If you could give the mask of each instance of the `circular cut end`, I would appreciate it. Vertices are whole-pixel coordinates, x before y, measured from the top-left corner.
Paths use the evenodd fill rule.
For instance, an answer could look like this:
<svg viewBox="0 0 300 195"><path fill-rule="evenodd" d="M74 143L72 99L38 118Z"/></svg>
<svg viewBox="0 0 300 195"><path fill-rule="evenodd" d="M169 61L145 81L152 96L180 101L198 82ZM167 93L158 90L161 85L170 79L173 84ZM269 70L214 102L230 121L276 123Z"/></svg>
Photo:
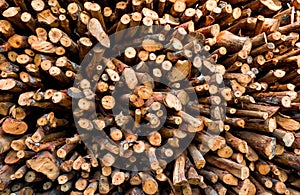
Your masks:
<svg viewBox="0 0 300 195"><path fill-rule="evenodd" d="M238 126L244 128L245 124L245 121L242 119L241 119L237 121Z"/></svg>
<svg viewBox="0 0 300 195"><path fill-rule="evenodd" d="M75 188L81 191L85 189L88 183L88 181L84 179L82 179L78 180L75 184Z"/></svg>
<svg viewBox="0 0 300 195"><path fill-rule="evenodd" d="M115 173L112 177L112 184L117 186L122 184L125 180L125 174L122 172L117 172L119 173Z"/></svg>
<svg viewBox="0 0 300 195"><path fill-rule="evenodd" d="M142 141L138 141L138 143L133 146L133 150L137 153L141 153L145 151L145 143Z"/></svg>
<svg viewBox="0 0 300 195"><path fill-rule="evenodd" d="M58 67L52 66L49 71L49 74L53 76L57 76L60 75L61 71Z"/></svg>
<svg viewBox="0 0 300 195"><path fill-rule="evenodd" d="M3 122L2 126L2 130L6 133L14 135L19 135L23 134L28 130L28 126L25 122L17 120L7 119Z"/></svg>
<svg viewBox="0 0 300 195"><path fill-rule="evenodd" d="M44 60L46 61L42 61L41 64L41 68L45 71L49 71L52 66L52 62L48 60Z"/></svg>
<svg viewBox="0 0 300 195"><path fill-rule="evenodd" d="M213 9L217 7L217 2L214 0L208 0L206 3L206 9L209 11L213 11Z"/></svg>
<svg viewBox="0 0 300 195"><path fill-rule="evenodd" d="M68 48L69 47L72 45L72 41L69 37L65 36L61 36L63 37L60 39L61 46L62 44L63 46Z"/></svg>
<svg viewBox="0 0 300 195"><path fill-rule="evenodd" d="M25 157L25 152L22 150L17 152L17 157L21 159Z"/></svg>
<svg viewBox="0 0 300 195"><path fill-rule="evenodd" d="M31 14L27 12L23 12L25 13L22 13L21 18L22 21L26 23L27 22L29 22L31 18Z"/></svg>
<svg viewBox="0 0 300 195"><path fill-rule="evenodd" d="M31 171L28 171L25 176L25 181L31 183L29 182L33 182L35 180L36 176L35 172Z"/></svg>
<svg viewBox="0 0 300 195"><path fill-rule="evenodd" d="M120 22L125 25L126 25L130 23L130 19L131 20L129 15L127 14L125 14L121 17Z"/></svg>
<svg viewBox="0 0 300 195"><path fill-rule="evenodd" d="M110 96L104 96L101 101L103 107L108 110L112 109L115 105L115 101L114 97Z"/></svg>
<svg viewBox="0 0 300 195"><path fill-rule="evenodd" d="M133 14L132 12L132 19L134 22L138 22L142 20L142 14L138 12L134 12Z"/></svg>
<svg viewBox="0 0 300 195"><path fill-rule="evenodd" d="M44 10L45 5L44 1L40 0L33 0L31 3L31 5L34 10L39 12L40 11Z"/></svg>
<svg viewBox="0 0 300 195"><path fill-rule="evenodd" d="M130 59L134 59L136 55L136 51L133 47L129 47L125 49L125 56Z"/></svg>
<svg viewBox="0 0 300 195"><path fill-rule="evenodd" d="M151 133L148 139L149 139L149 143L154 146L160 146L162 141L162 139L161 134L157 132L152 132L154 133Z"/></svg>
<svg viewBox="0 0 300 195"><path fill-rule="evenodd" d="M67 8L68 11L72 14L77 13L79 10L79 8L75 2L74 3L70 3Z"/></svg>
<svg viewBox="0 0 300 195"><path fill-rule="evenodd" d="M62 159L64 159L66 157L67 153L65 150L61 149L60 148L57 152L57 156Z"/></svg>
<svg viewBox="0 0 300 195"><path fill-rule="evenodd" d="M23 64L24 65L29 63L31 59L27 54L20 54L22 55L18 55L17 60L17 61L19 64Z"/></svg>
<svg viewBox="0 0 300 195"><path fill-rule="evenodd" d="M104 17L108 17L112 15L112 13L113 13L111 8L109 7L105 7L103 11L103 13ZM86 1L86 3L87 3L87 2Z"/></svg>
<svg viewBox="0 0 300 195"><path fill-rule="evenodd" d="M80 44L85 46L86 47L91 47L93 43L92 42L89 38L85 37L83 37L79 39L79 42Z"/></svg>
<svg viewBox="0 0 300 195"><path fill-rule="evenodd" d="M186 7L186 6L185 2L181 1L176 1L173 6L174 6L174 11L181 13L185 11Z"/></svg>
<svg viewBox="0 0 300 195"><path fill-rule="evenodd" d="M59 56L61 56L65 54L65 49L61 46L57 47L56 46L55 53Z"/></svg>
<svg viewBox="0 0 300 195"><path fill-rule="evenodd" d="M258 167L258 172L263 175L267 175L270 171L270 166L265 164L260 164Z"/></svg>
<svg viewBox="0 0 300 195"><path fill-rule="evenodd" d="M190 17L194 16L196 12L197 11L193 8L188 8L186 9L184 14L186 15L184 16Z"/></svg>
<svg viewBox="0 0 300 195"><path fill-rule="evenodd" d="M90 121L87 119L82 119L82 118L78 121L78 125L82 128L86 130L89 130L90 128Z"/></svg>
<svg viewBox="0 0 300 195"><path fill-rule="evenodd" d="M152 195L150 194L155 194L158 188L158 184L153 180L151 179L147 179L143 184L143 191L146 193Z"/></svg>
<svg viewBox="0 0 300 195"><path fill-rule="evenodd" d="M238 183L237 177L236 179L233 175L229 174L227 174L223 177L223 181L225 184L232 185L237 185Z"/></svg>
<svg viewBox="0 0 300 195"><path fill-rule="evenodd" d="M101 9L100 5L96 3L92 3L89 7L91 11L98 12L96 11L101 11Z"/></svg>
<svg viewBox="0 0 300 195"><path fill-rule="evenodd" d="M153 25L153 20L149 17L144 17L143 20L142 19L144 25L149 27ZM129 20L130 22L130 17Z"/></svg>

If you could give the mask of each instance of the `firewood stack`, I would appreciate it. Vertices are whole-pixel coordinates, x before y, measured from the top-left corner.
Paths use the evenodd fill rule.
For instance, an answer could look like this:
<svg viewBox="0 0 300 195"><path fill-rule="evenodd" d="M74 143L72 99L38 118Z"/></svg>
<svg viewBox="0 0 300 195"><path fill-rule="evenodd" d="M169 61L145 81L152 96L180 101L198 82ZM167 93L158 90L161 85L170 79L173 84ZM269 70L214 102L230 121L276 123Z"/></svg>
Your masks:
<svg viewBox="0 0 300 195"><path fill-rule="evenodd" d="M0 0L0 91L0 194L127 194L131 195L146 194L208 194L229 194L262 195L275 194L300 195L300 45L298 41L300 30L300 1L258 0L199 1L195 0L150 0L108 1L94 2L90 1L34 0L30 1ZM142 40L142 48L127 46L124 52L110 59L101 56L105 49L117 46L111 44L109 36L128 28L140 26L146 32L154 25L161 25L164 31ZM133 153L147 153L151 171L129 171L124 163L124 169L115 167L115 155L123 155L134 164L140 160L133 157ZM89 51L97 53L85 71L89 79L81 79L77 86L72 85L80 70L80 65ZM190 133L195 133L193 140L182 153L177 155L174 161L167 163L164 158L171 158L176 155L176 148L180 148L180 141ZM153 128L162 127L146 136L138 136L135 132L143 121ZM131 89L131 93L115 99L112 95L119 85ZM108 152L100 158L84 144L89 138L95 142L93 149ZM95 104L97 108L97 121L83 117ZM210 56L200 59L188 60L189 56L200 51L210 52ZM111 140L88 136L92 130L105 132ZM111 110L128 102L129 110L115 115ZM155 151L166 142L171 146L161 154ZM179 81L187 78L191 87L182 88ZM126 120L134 120L134 129L126 129ZM197 93L197 102L189 101L189 93ZM214 76L202 75L201 69L214 72ZM171 87L158 84L163 78L169 81ZM200 115L189 115L187 110L200 110ZM182 44L186 36L194 38L187 44ZM89 74L98 70L104 71L102 75ZM76 126L86 130L86 134L78 132ZM224 85L221 89L211 80ZM155 82L142 82L151 77ZM79 109L71 109L75 101ZM91 89L96 81L96 92ZM119 35L117 41L125 38ZM169 33L174 28L176 33Z"/></svg>

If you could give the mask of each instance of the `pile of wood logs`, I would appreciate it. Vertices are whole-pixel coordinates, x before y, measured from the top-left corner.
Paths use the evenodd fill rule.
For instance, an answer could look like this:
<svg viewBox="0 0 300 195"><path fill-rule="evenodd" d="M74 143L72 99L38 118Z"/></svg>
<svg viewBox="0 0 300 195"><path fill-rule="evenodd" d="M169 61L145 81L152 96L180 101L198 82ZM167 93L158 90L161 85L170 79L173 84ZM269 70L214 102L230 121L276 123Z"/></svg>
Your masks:
<svg viewBox="0 0 300 195"><path fill-rule="evenodd" d="M294 0L205 0L132 0L124 1L36 0L29 1L9 0L0 0L0 194L102 194L172 194L176 195L213 194L268 195L275 194L300 195L300 65L300 0ZM139 26L142 30L134 33L154 33L141 41L142 47L136 48L127 43L125 51L112 58L106 58L103 51L107 48L118 48L108 37L116 32L115 42L132 37L137 34L123 35L122 30ZM114 166L116 156L122 156L134 164L140 160L133 157L135 153L145 153L149 162L151 170L146 171L130 171L126 163L123 168ZM91 49L95 54L84 71L88 79L78 78L82 62ZM194 134L193 141L177 156L175 151L181 147L181 141L190 133ZM123 95L118 100L112 95L120 86L130 89L132 93ZM161 128L146 135L139 136L136 132L143 123L151 129ZM104 132L110 139L88 136L91 131ZM129 105L129 109L119 113L112 112L113 108L122 107L122 103ZM202 58L196 57L190 62L190 56L202 51L211 54ZM96 121L85 117L93 107L96 111ZM167 143L171 146L158 154L157 148ZM180 81L187 79L191 87L180 86ZM160 25L164 31L156 32L151 28L155 25ZM169 80L169 87L158 83L161 79ZM188 115L189 110L199 110L199 115ZM193 93L197 94L196 101L190 101L189 96ZM92 149L84 144L88 140L93 142ZM87 133L78 133L76 126L84 129ZM211 76L201 74L205 71L215 73ZM97 154L100 150L106 154L100 158ZM133 128L128 128L129 122L133 120ZM211 82L225 85L221 88ZM163 159L174 158L171 163ZM76 101L76 109L71 109ZM94 74L102 71L101 75ZM75 80L80 82L73 85Z"/></svg>

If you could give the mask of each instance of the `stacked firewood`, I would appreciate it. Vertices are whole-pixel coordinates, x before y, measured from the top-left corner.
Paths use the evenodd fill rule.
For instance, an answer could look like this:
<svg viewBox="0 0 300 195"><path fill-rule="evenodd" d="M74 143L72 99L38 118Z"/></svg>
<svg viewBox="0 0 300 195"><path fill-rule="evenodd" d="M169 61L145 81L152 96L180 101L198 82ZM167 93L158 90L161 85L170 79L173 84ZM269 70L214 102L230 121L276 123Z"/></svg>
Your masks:
<svg viewBox="0 0 300 195"><path fill-rule="evenodd" d="M260 195L277 194L300 195L300 45L298 41L300 30L300 1L258 0L199 1L195 0L139 0L94 2L90 1L34 0L30 1L0 0L0 166L0 194L128 194L132 195L143 194L208 194L231 194ZM135 48L134 43L129 41L122 45L122 40L141 36L140 47ZM105 50L111 48L117 50L124 47L123 52L115 52L116 56L105 56ZM135 170L134 165L148 163L151 170ZM132 92L117 97L113 95L122 87ZM118 156L122 156L130 164L124 163L124 167L116 166ZM193 134L192 142L184 148L181 141ZM92 131L105 133L107 137L90 136ZM150 134L138 136L145 125ZM146 153L146 161L134 157L141 153ZM140 27L127 33L121 31L132 27ZM189 86L181 86L182 80L188 80ZM207 55L192 57L201 52L211 53ZM192 94L197 94L196 101L191 100ZM158 153L158 147L169 145ZM159 25L162 30L156 31L154 25ZM84 58L92 52L92 57ZM160 83L167 80L168 85ZM121 110L115 114L114 109ZM115 36L113 42L110 35Z"/></svg>

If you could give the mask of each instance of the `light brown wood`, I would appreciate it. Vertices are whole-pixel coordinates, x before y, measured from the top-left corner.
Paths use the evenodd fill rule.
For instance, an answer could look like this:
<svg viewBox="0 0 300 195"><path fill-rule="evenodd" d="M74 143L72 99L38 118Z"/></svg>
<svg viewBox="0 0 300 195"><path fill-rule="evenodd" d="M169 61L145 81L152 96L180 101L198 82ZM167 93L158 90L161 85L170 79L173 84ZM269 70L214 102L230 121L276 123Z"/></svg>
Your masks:
<svg viewBox="0 0 300 195"><path fill-rule="evenodd" d="M52 160L53 156L48 152L44 152L39 155L40 157L35 159L31 159L27 161L27 165L34 170L38 172L40 172L46 175L49 179L53 180L57 178L59 174L59 170L55 163ZM42 162L42 166L37 166Z"/></svg>
<svg viewBox="0 0 300 195"><path fill-rule="evenodd" d="M98 40L100 44L106 47L108 47L110 46L110 42L108 37L103 28L100 22L96 18L92 18L89 22L88 25L88 29L91 34L92 35Z"/></svg>
<svg viewBox="0 0 300 195"><path fill-rule="evenodd" d="M299 150L300 144L299 127L299 104L300 61L299 26L300 18L299 1L257 0L253 1L239 0L217 1L138 0L114 2L75 1L71 2L33 0L28 4L18 0L0 0L1 19L0 24L0 127L0 189L5 189L0 194L68 193L73 194L188 194L233 194L262 195L298 193ZM105 132L111 140L90 135L95 130L96 134ZM151 166L149 170L137 170L146 163ZM115 96L121 89L130 90L121 96ZM146 135L139 135L143 130L145 124L149 130ZM124 158L124 167L117 167L120 161L119 156ZM184 149L182 145L189 138L193 139ZM74 123L78 124L84 132L77 132ZM145 152L145 160L137 157ZM110 51L117 56L109 57ZM129 105L128 110L124 109L124 105ZM30 184L24 186L22 180ZM190 97L197 95L195 101ZM122 31L131 28L128 33Z"/></svg>
<svg viewBox="0 0 300 195"><path fill-rule="evenodd" d="M243 180L249 177L249 168L245 166L232 161L227 159L220 158L213 156L207 155L207 157L206 159L209 163L214 165L229 172L235 176Z"/></svg>

